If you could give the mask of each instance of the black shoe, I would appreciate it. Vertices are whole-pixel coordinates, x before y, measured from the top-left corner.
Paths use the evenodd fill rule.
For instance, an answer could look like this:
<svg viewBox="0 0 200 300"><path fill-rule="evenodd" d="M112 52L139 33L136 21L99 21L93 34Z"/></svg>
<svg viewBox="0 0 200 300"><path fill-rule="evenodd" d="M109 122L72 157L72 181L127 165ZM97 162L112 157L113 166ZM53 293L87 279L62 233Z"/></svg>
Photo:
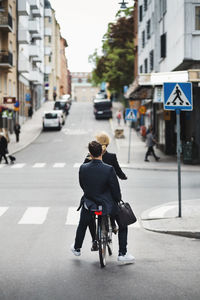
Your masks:
<svg viewBox="0 0 200 300"><path fill-rule="evenodd" d="M159 161L160 157L156 157L156 161Z"/></svg>
<svg viewBox="0 0 200 300"><path fill-rule="evenodd" d="M98 245L96 240L92 242L91 252L92 251L98 251L99 250Z"/></svg>
<svg viewBox="0 0 200 300"><path fill-rule="evenodd" d="M146 162L149 162L149 160L147 159L143 160Z"/></svg>
<svg viewBox="0 0 200 300"><path fill-rule="evenodd" d="M117 234L118 230L119 229L115 226L112 227L112 232L115 234Z"/></svg>

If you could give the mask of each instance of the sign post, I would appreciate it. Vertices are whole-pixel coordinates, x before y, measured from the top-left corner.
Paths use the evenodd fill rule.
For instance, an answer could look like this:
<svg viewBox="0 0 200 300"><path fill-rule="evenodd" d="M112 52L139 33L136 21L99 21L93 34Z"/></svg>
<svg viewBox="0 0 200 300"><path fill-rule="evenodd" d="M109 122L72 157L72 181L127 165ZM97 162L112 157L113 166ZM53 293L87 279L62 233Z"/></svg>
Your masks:
<svg viewBox="0 0 200 300"><path fill-rule="evenodd" d="M135 109L126 109L125 116L125 120L131 120L129 121L136 122L137 120L137 110ZM130 161L130 157L131 141L131 122L130 123L129 139L128 155L128 164Z"/></svg>
<svg viewBox="0 0 200 300"><path fill-rule="evenodd" d="M192 84L190 83L164 83L164 109L167 110L175 110L176 112L176 116L177 138L177 157L178 179L178 217L182 217L181 200L181 150L180 129L180 116L181 110L190 111L193 109L192 100Z"/></svg>

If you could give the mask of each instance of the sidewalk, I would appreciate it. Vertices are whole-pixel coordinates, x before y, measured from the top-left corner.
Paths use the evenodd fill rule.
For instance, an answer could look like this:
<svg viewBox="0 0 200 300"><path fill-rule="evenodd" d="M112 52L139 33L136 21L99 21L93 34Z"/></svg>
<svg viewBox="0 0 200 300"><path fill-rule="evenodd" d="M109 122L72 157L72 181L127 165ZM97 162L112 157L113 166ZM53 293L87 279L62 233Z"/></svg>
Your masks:
<svg viewBox="0 0 200 300"><path fill-rule="evenodd" d="M42 130L42 116L44 111L53 109L53 103L52 101L48 101L43 103L41 108L34 113L31 119L27 120L24 124L21 125L21 131L19 141L20 142L16 143L16 138L14 133L9 135L10 141L8 145L9 154L13 154L21 150L33 142L40 134Z"/></svg>
<svg viewBox="0 0 200 300"><path fill-rule="evenodd" d="M154 207L142 213L141 217L140 217L143 227L148 230L161 233L165 233L195 238L200 238L200 199L196 199L194 200L182 201L182 217L178 219L178 201L174 202L166 203L163 205ZM151 155L149 158L150 162L145 162L144 159L147 148L145 146L145 142L143 142L140 135L139 136L133 128L131 131L131 142L130 163L128 163L129 136L130 132L130 123L126 121L126 125L122 119L119 127L116 118L116 112L121 106L119 103L113 102L113 118L110 122L113 134L114 136L115 129L119 128L124 129L124 139L115 139L118 151L117 155L121 166L125 168L147 170L173 171L177 172L177 161L175 156L168 156L155 147L155 153L161 158L157 163ZM181 163L181 171L184 172L200 172L200 165L185 165Z"/></svg>

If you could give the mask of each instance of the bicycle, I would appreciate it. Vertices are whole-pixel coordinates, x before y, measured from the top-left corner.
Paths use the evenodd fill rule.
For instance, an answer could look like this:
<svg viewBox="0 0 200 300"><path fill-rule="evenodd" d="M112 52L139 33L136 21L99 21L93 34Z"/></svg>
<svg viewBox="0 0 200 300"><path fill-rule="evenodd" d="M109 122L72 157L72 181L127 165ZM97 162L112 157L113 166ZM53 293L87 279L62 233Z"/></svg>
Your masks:
<svg viewBox="0 0 200 300"><path fill-rule="evenodd" d="M106 266L106 254L108 248L108 253L110 257L112 254L112 228L109 214L104 216L102 213L102 206L99 206L97 210L94 211L95 223L96 234L96 238L98 246L99 254L100 265L102 268Z"/></svg>

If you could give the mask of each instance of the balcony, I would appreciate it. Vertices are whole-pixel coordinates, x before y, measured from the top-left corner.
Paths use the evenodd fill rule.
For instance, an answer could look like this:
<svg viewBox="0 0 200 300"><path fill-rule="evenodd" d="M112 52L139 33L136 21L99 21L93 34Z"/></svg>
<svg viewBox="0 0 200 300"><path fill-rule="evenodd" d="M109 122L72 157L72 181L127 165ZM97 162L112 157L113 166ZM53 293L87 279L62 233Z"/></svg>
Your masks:
<svg viewBox="0 0 200 300"><path fill-rule="evenodd" d="M42 58L39 56L35 56L37 57L33 57L33 62L42 62Z"/></svg>
<svg viewBox="0 0 200 300"><path fill-rule="evenodd" d="M0 12L0 31L3 30L3 31L12 32L13 27L12 16L8 13L1 11Z"/></svg>
<svg viewBox="0 0 200 300"><path fill-rule="evenodd" d="M42 73L39 72L39 70L32 70L29 75L29 81L30 81L34 84L43 84L43 77Z"/></svg>
<svg viewBox="0 0 200 300"><path fill-rule="evenodd" d="M32 39L38 40L42 40L42 38L41 34L32 34Z"/></svg>
<svg viewBox="0 0 200 300"><path fill-rule="evenodd" d="M27 58L22 54L20 54L19 57L18 69L19 73L29 73L30 71L30 64L28 60L28 58Z"/></svg>
<svg viewBox="0 0 200 300"><path fill-rule="evenodd" d="M0 53L0 68L9 68L13 67L13 56L11 52L7 51L5 51L1 50Z"/></svg>
<svg viewBox="0 0 200 300"><path fill-rule="evenodd" d="M39 31L39 23L35 20L29 20L29 32L32 33L37 33L35 34L39 33L40 29Z"/></svg>
<svg viewBox="0 0 200 300"><path fill-rule="evenodd" d="M32 12L33 17L42 17L42 14L40 9L33 9Z"/></svg>
<svg viewBox="0 0 200 300"><path fill-rule="evenodd" d="M30 35L29 31L28 31L24 29L19 29L18 34L18 43L21 44L29 44L30 40Z"/></svg>
<svg viewBox="0 0 200 300"><path fill-rule="evenodd" d="M29 0L30 5L31 9L39 9L40 5L40 4L39 0Z"/></svg>
<svg viewBox="0 0 200 300"><path fill-rule="evenodd" d="M52 17L52 9L48 8L45 8L44 11L44 16L47 17Z"/></svg>
<svg viewBox="0 0 200 300"><path fill-rule="evenodd" d="M29 56L32 57L39 57L40 55L40 47L39 49L38 45L30 45L29 48Z"/></svg>
<svg viewBox="0 0 200 300"><path fill-rule="evenodd" d="M45 46L45 55L49 56L50 55L52 54L52 51L51 47Z"/></svg>
<svg viewBox="0 0 200 300"><path fill-rule="evenodd" d="M47 66L46 64L45 67L44 73L47 74L51 74L52 70L52 66L50 65Z"/></svg>
<svg viewBox="0 0 200 300"><path fill-rule="evenodd" d="M21 16L26 16L30 15L30 6L28 1L26 0L20 0L22 1L18 1L18 15Z"/></svg>
<svg viewBox="0 0 200 300"><path fill-rule="evenodd" d="M45 31L44 35L47 36L51 36L52 34L52 29L50 27L46 27L44 33Z"/></svg>

